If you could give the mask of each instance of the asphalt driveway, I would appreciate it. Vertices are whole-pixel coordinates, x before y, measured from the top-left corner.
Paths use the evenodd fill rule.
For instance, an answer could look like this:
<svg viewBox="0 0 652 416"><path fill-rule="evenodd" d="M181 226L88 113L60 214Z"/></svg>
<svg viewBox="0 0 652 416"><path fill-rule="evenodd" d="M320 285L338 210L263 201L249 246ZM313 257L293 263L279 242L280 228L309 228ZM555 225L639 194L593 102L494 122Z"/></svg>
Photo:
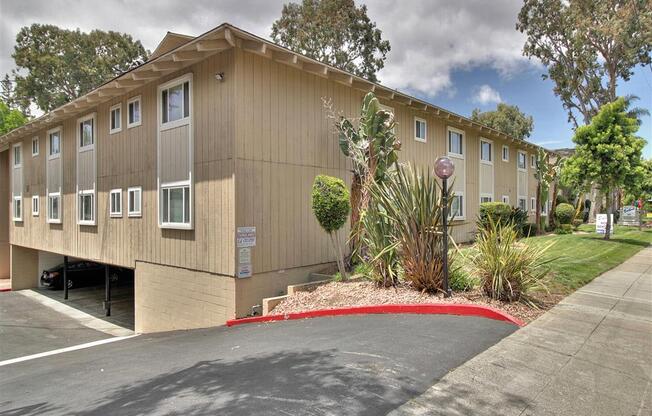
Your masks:
<svg viewBox="0 0 652 416"><path fill-rule="evenodd" d="M414 315L370 315L320 318L305 320L145 335L114 343L0 367L0 414L141 415L183 414L188 415L335 415L372 415L383 414L421 393L448 372L516 330L515 326L508 323L473 317Z"/></svg>

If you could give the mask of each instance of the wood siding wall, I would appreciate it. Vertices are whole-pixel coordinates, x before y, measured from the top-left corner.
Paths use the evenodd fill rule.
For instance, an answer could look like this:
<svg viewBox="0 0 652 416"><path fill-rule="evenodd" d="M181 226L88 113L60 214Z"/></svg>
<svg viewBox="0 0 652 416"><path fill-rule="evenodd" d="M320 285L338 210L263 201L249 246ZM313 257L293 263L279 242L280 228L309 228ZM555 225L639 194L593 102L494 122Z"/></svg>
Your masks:
<svg viewBox="0 0 652 416"><path fill-rule="evenodd" d="M0 151L0 241L0 279L4 279L9 278L10 264L9 232L11 200L10 189L9 156L10 150Z"/></svg>
<svg viewBox="0 0 652 416"><path fill-rule="evenodd" d="M23 223L10 223L10 243L41 250L133 268L137 260L229 275L234 275L234 151L233 98L235 81L232 76L219 83L214 77L215 72L234 73L233 51L226 51L96 107L86 114L96 112L97 133L95 147L97 166L96 226L81 226L76 223L77 145L77 116L62 123L62 168L63 173L62 224L47 224L46 173L46 130L38 131L41 147L40 156L31 158L31 135L22 139L25 188L23 196L30 204L24 204ZM194 212L199 221L193 230L172 230L159 228L157 214L157 123L156 110L157 86L188 72L194 73L194 163L195 185ZM127 129L126 101L139 94L142 98L142 125ZM127 214L127 187L142 186L142 217L130 218ZM123 214L121 218L109 218L109 191L116 188L123 189ZM109 107L122 101L122 132L109 135ZM37 194L41 197L41 214L37 217L31 216L31 196Z"/></svg>

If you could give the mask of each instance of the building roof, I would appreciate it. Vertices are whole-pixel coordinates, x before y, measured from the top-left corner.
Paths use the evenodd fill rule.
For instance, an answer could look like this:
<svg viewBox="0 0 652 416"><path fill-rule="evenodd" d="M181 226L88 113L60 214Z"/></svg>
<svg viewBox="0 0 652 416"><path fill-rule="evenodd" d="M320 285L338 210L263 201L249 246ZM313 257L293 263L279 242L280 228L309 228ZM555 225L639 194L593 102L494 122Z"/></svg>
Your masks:
<svg viewBox="0 0 652 416"><path fill-rule="evenodd" d="M466 126L473 127L489 135L520 143L533 148L542 147L513 137L465 117L391 88L369 81L345 71L305 56L238 28L228 23L224 23L219 26L195 37L168 32L148 61L129 70L115 77L82 96L51 111L0 137L0 150L4 149L13 141L47 127L54 126L64 120L76 115L81 115L89 109L165 76L204 59L212 55L233 47L239 47L247 51L351 87L366 92L374 92L378 98L396 101L400 104L426 112L440 118Z"/></svg>

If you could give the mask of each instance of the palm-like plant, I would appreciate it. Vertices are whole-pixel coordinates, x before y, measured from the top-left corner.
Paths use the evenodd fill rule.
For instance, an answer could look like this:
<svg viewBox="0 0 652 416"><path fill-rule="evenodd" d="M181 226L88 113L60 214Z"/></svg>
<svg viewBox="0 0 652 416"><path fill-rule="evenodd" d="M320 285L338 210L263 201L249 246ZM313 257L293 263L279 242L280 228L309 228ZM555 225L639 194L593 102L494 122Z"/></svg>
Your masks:
<svg viewBox="0 0 652 416"><path fill-rule="evenodd" d="M542 230L541 211L542 207L548 202L548 197L550 185L554 183L553 202L553 209L555 204L557 189L556 184L560 174L563 158L557 157L553 163L550 159L550 154L541 148L539 148L536 155L535 178L537 180L536 201L536 218L537 234L540 234ZM550 213L555 214L554 211Z"/></svg>

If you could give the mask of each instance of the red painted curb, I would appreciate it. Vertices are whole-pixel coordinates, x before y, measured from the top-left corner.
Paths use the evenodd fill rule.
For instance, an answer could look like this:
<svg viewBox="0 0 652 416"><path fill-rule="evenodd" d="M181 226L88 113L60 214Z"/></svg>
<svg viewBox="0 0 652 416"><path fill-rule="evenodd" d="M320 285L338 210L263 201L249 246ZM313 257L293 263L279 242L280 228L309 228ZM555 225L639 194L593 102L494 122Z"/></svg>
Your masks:
<svg viewBox="0 0 652 416"><path fill-rule="evenodd" d="M309 318L329 316L354 315L361 314L439 314L482 317L511 323L520 327L525 326L524 322L505 313L494 308L472 304L392 304L388 305L356 306L352 307L329 309L285 314L283 315L270 315L228 320L225 324L229 327L242 324L304 319Z"/></svg>
<svg viewBox="0 0 652 416"><path fill-rule="evenodd" d="M11 288L2 288L4 289L0 289L0 292L10 292L11 290Z"/></svg>

